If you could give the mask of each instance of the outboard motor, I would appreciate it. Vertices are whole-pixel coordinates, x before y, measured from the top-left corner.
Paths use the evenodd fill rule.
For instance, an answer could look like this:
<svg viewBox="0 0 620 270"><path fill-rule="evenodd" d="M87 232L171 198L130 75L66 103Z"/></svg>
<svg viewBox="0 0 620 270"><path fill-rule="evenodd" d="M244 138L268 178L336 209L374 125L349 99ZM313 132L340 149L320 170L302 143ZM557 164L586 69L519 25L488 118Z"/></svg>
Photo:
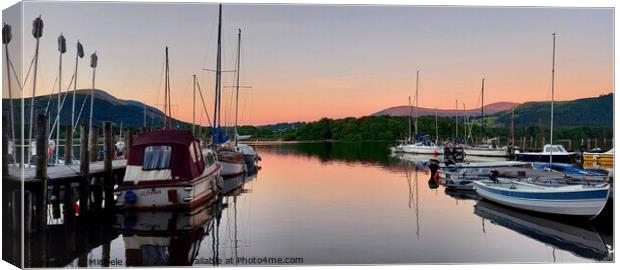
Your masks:
<svg viewBox="0 0 620 270"><path fill-rule="evenodd" d="M431 174L431 178L438 170L439 168L439 161L436 159L430 159L429 162L428 166L430 170Z"/></svg>
<svg viewBox="0 0 620 270"><path fill-rule="evenodd" d="M460 147L455 147L452 151L452 157L455 162L463 162L465 158L466 154L463 148L463 147L458 146Z"/></svg>
<svg viewBox="0 0 620 270"><path fill-rule="evenodd" d="M496 170L491 170L490 173L489 178L495 183L499 182L498 181L499 172Z"/></svg>

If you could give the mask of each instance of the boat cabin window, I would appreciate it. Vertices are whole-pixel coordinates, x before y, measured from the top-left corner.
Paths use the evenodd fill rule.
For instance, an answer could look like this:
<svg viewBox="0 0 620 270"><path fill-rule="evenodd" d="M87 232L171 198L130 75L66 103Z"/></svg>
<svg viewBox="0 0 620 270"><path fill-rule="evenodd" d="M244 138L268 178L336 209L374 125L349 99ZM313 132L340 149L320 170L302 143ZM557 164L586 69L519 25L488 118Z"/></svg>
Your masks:
<svg viewBox="0 0 620 270"><path fill-rule="evenodd" d="M144 155L143 170L155 170L168 169L170 168L171 154L172 147L167 145L161 145L159 146L148 146L145 148Z"/></svg>
<svg viewBox="0 0 620 270"><path fill-rule="evenodd" d="M190 154L191 160L192 162L197 163L199 160L200 155L199 152L196 142L192 142L189 146L189 148L188 150Z"/></svg>
<svg viewBox="0 0 620 270"><path fill-rule="evenodd" d="M213 154L212 153L208 153L207 155L206 153L205 159L205 163L206 167L209 167L215 163L215 159Z"/></svg>
<svg viewBox="0 0 620 270"><path fill-rule="evenodd" d="M559 152L561 153L566 152L566 151L563 146L559 145L554 145L552 146L545 146L544 152Z"/></svg>

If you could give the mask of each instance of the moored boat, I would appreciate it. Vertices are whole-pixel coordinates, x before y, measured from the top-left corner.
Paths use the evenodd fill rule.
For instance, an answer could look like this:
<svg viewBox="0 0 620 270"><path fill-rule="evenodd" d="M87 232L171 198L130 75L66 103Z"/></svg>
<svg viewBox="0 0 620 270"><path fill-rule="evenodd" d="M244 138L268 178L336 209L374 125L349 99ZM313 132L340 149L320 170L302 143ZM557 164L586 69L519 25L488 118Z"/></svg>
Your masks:
<svg viewBox="0 0 620 270"><path fill-rule="evenodd" d="M222 166L222 169L220 175L223 177L230 177L239 175L247 172L247 167L244 159L244 155L227 147L225 147L218 150L217 154L219 162Z"/></svg>
<svg viewBox="0 0 620 270"><path fill-rule="evenodd" d="M474 208L475 214L496 224L509 229L526 236L557 248L568 251L582 257L604 261L613 260L613 254L609 249L602 236L588 223L557 219L551 219L547 217L513 209L487 201L478 201Z"/></svg>
<svg viewBox="0 0 620 270"><path fill-rule="evenodd" d="M130 149L126 171L123 181L116 190L115 194L118 198L117 207L124 210L192 208L198 206L217 195L217 182L221 168L214 153L209 150L205 151L200 151L198 142L190 132L174 130L161 130L138 135Z"/></svg>
<svg viewBox="0 0 620 270"><path fill-rule="evenodd" d="M569 152L561 145L552 145L548 144L544 146L544 147L542 152L523 152L515 154L518 161L531 162L543 162L570 163L568 164L575 163L577 153L573 152Z"/></svg>
<svg viewBox="0 0 620 270"><path fill-rule="evenodd" d="M614 147L609 150L604 152L591 152L587 151L582 154L582 159L584 164L590 164L598 166L613 166L614 154Z"/></svg>
<svg viewBox="0 0 620 270"><path fill-rule="evenodd" d="M596 217L604 208L608 198L610 189L608 184L594 185L570 185L553 187L531 184L518 181L501 182L496 182L489 180L483 181L474 181L474 188L480 196L488 200L504 205L524 210L544 213L591 218Z"/></svg>

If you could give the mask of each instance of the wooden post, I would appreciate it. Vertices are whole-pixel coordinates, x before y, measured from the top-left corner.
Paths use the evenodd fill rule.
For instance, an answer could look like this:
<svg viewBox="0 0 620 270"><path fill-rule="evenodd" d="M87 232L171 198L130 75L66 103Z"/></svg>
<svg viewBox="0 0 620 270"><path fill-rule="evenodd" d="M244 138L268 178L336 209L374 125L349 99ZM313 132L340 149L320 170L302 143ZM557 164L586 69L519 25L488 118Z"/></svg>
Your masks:
<svg viewBox="0 0 620 270"><path fill-rule="evenodd" d="M37 120L36 154L37 154L36 178L40 183L40 192L37 197L37 207L36 213L38 227L44 231L47 224L47 200L48 196L47 191L48 190L47 183L48 148L48 123L46 115L38 115Z"/></svg>
<svg viewBox="0 0 620 270"><path fill-rule="evenodd" d="M131 147L133 144L133 130L132 128L128 128L126 133L125 154L125 159L129 159L130 151Z"/></svg>
<svg viewBox="0 0 620 270"><path fill-rule="evenodd" d="M605 137L603 139L603 147L601 148L606 149L607 141Z"/></svg>
<svg viewBox="0 0 620 270"><path fill-rule="evenodd" d="M80 213L87 212L89 208L89 196L90 192L89 181L90 176L89 173L89 162L90 164L88 145L89 131L87 123L82 123L80 133L80 171L82 175L79 182L79 191Z"/></svg>
<svg viewBox="0 0 620 270"><path fill-rule="evenodd" d="M5 176L9 175L8 168L8 133L7 120L5 115L3 115L2 120L2 131L3 129L2 136L2 175ZM15 152L13 155L15 156ZM9 101L12 102L12 100Z"/></svg>
<svg viewBox="0 0 620 270"><path fill-rule="evenodd" d="M113 151L112 136L113 138L111 123L109 122L104 122L103 126L104 132L104 175L103 179L105 204L105 209L110 209L114 206L113 189L114 182L113 180L112 159Z"/></svg>
<svg viewBox="0 0 620 270"><path fill-rule="evenodd" d="M113 147L112 142L112 132L111 123L109 122L104 122L103 125L103 130L104 152L104 171L106 178L111 177L112 171L112 156L113 152L112 147Z"/></svg>
<svg viewBox="0 0 620 270"><path fill-rule="evenodd" d="M65 164L68 165L72 164L72 154L73 150L72 145L73 136L72 131L72 126L68 125L70 126L66 126L65 147L65 155L64 153Z"/></svg>
<svg viewBox="0 0 620 270"><path fill-rule="evenodd" d="M591 140L589 137L587 140L587 150L590 150L591 148Z"/></svg>
<svg viewBox="0 0 620 270"><path fill-rule="evenodd" d="M92 163L93 162L97 161L98 151L98 144L97 146L98 138L98 130L96 126L93 126L91 130L89 132L89 159Z"/></svg>
<svg viewBox="0 0 620 270"><path fill-rule="evenodd" d="M41 180L47 180L47 173L48 155L47 151L48 149L48 145L47 132L48 126L47 117L44 115L38 115L36 125L37 129L36 146L36 154L37 158L36 167L36 179ZM47 185L46 181L42 181Z"/></svg>
<svg viewBox="0 0 620 270"><path fill-rule="evenodd" d="M597 147L598 147L598 138L594 138L594 146Z"/></svg>

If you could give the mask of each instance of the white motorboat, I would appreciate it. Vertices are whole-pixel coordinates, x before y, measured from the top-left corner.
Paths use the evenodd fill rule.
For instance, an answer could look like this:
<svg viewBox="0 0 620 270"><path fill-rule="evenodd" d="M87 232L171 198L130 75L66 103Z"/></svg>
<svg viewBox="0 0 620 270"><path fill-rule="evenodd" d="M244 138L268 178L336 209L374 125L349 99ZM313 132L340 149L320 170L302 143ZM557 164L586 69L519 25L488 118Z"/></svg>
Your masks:
<svg viewBox="0 0 620 270"><path fill-rule="evenodd" d="M521 161L534 162L544 162L567 163L574 163L577 153L573 152L569 152L561 145L554 145L546 144L544 147L542 152L527 152L517 153L516 156L517 160Z"/></svg>
<svg viewBox="0 0 620 270"><path fill-rule="evenodd" d="M504 205L520 209L550 214L554 214L572 216L581 216L589 218L594 218L602 211L606 204L608 199L610 189L608 184L594 185L571 185L552 187L538 185L515 181L500 181L496 182L489 180L483 181L474 181L474 188L480 196L488 200Z"/></svg>

